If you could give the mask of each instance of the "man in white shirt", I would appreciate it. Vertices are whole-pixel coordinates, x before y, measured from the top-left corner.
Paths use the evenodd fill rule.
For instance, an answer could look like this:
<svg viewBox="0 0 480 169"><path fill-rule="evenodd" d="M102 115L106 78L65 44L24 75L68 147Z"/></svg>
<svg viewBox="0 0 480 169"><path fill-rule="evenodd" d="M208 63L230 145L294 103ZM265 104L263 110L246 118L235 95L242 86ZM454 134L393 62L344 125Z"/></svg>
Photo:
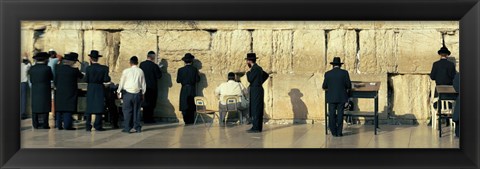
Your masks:
<svg viewBox="0 0 480 169"><path fill-rule="evenodd" d="M222 127L226 112L226 107L225 96L238 96L241 98L237 103L237 109L240 111L237 113L242 113L243 117L247 117L245 116L249 113L245 113L248 107L248 102L246 99L246 95L247 91L243 85L235 80L235 75L233 72L229 72L228 75L228 81L223 83L216 88L215 90L215 94L219 99L220 124ZM242 120L244 119L240 119L238 120Z"/></svg>
<svg viewBox="0 0 480 169"><path fill-rule="evenodd" d="M141 103L143 100L143 96L146 91L146 84L144 74L142 70L138 66L138 57L134 56L130 58L130 63L131 67L126 69L122 73L122 75L117 92L119 94L119 98L123 98L123 105L122 109L124 117L124 128L122 132L130 133L132 127L136 130L133 132L141 133L140 115ZM133 127L130 122L132 117L133 114Z"/></svg>
<svg viewBox="0 0 480 169"><path fill-rule="evenodd" d="M22 120L27 118L26 110L27 102L27 93L29 85L28 82L28 72L31 66L32 66L29 60L28 59L27 53L25 53L25 55L22 60L21 67L21 87L20 85L21 91L21 108L20 112L21 118Z"/></svg>

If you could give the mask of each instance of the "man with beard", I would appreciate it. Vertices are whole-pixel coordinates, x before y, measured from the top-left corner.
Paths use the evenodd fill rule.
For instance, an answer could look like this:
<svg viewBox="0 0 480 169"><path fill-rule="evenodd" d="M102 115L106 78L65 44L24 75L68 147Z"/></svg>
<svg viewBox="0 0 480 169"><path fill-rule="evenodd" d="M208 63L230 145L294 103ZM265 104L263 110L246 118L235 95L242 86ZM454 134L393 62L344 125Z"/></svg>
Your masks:
<svg viewBox="0 0 480 169"><path fill-rule="evenodd" d="M251 115L252 121L252 128L246 131L249 133L258 133L262 131L263 124L264 98L264 90L262 84L268 79L268 75L256 62L257 57L255 53L248 53L246 59L247 66L251 69L247 73L247 79L250 84L249 87L249 98L250 104L249 111Z"/></svg>

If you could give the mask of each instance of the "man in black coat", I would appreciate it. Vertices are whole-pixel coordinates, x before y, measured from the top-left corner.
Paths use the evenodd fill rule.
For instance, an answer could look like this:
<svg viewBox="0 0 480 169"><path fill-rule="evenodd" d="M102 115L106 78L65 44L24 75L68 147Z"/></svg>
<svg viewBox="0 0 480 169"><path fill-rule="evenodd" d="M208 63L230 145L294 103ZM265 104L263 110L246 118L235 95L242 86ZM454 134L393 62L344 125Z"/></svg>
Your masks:
<svg viewBox="0 0 480 169"><path fill-rule="evenodd" d="M455 123L455 133L456 137L460 137L460 127L459 123L460 113L460 95L458 95L456 99L453 115L452 119ZM453 86L456 92L459 93L460 93L460 73L457 73L453 81Z"/></svg>
<svg viewBox="0 0 480 169"><path fill-rule="evenodd" d="M111 80L109 73L109 68L106 66L98 64L98 58L103 56L98 54L100 53L96 50L92 50L90 54L89 53L91 65L87 67L86 72L85 82L88 83L87 88L87 109L85 114L86 118L86 131L91 131L92 126L91 123L91 115L95 114L96 118L93 127L98 131L103 131L105 130L102 125L102 116L105 110L105 87L103 83L110 82Z"/></svg>
<svg viewBox="0 0 480 169"><path fill-rule="evenodd" d="M248 82L250 83L249 88L249 94L250 108L249 106L250 117L252 117L252 128L246 131L249 133L258 133L262 131L263 125L264 103L264 90L262 84L268 79L268 75L256 62L257 57L255 53L248 53L246 59L247 66L251 69L246 73Z"/></svg>
<svg viewBox="0 0 480 169"><path fill-rule="evenodd" d="M142 62L139 67L143 70L145 78L147 88L144 99L143 106L143 119L145 123L155 123L154 117L153 116L156 105L157 98L158 92L157 82L162 76L159 65L155 63L154 62L156 57L155 52L151 51L149 51L147 55L147 60Z"/></svg>
<svg viewBox="0 0 480 169"><path fill-rule="evenodd" d="M78 94L78 80L85 76L76 68L72 67L78 60L78 54L73 52L65 55L63 61L62 59L63 64L56 65L54 83L56 87L55 97L55 110L57 111L56 116L56 125L59 130L65 129L68 130L76 130L76 128L73 128L73 124L72 113L75 113L77 110ZM63 125L61 124L63 119Z"/></svg>
<svg viewBox="0 0 480 169"><path fill-rule="evenodd" d="M328 118L329 118L328 125L331 132L333 136L338 137L343 136L342 132L343 126L343 116L345 103L348 101L348 91L352 88L351 83L348 71L344 70L340 68L343 63L341 63L341 59L339 57L335 57L331 63L329 63L333 65L333 69L325 73L324 81L322 87L327 92L326 99L328 104L329 114Z"/></svg>
<svg viewBox="0 0 480 169"><path fill-rule="evenodd" d="M47 52L39 52L33 57L36 61L36 64L30 68L29 72L30 78L32 85L31 101L32 117L32 124L35 129L39 129L39 118L43 118L43 122L42 129L50 129L48 120L48 114L51 110L51 80L53 80L53 74L51 68L47 64L47 60L49 56Z"/></svg>
<svg viewBox="0 0 480 169"><path fill-rule="evenodd" d="M444 46L437 52L440 57L441 57L439 61L434 62L432 68L430 75L430 78L435 81L436 85L451 85L453 84L453 80L455 76L456 72L455 64L452 62L448 60L448 56L452 53ZM438 94L435 88L434 97L438 97ZM437 104L434 104L435 109L437 106ZM447 105L451 108L451 104Z"/></svg>
<svg viewBox="0 0 480 169"><path fill-rule="evenodd" d="M194 98L196 95L196 84L200 81L199 70L191 64L193 63L194 57L192 54L188 53L181 59L186 63L184 67L178 69L176 82L182 84L180 95L180 111L182 111L183 118L186 125L194 124L194 119L195 107Z"/></svg>

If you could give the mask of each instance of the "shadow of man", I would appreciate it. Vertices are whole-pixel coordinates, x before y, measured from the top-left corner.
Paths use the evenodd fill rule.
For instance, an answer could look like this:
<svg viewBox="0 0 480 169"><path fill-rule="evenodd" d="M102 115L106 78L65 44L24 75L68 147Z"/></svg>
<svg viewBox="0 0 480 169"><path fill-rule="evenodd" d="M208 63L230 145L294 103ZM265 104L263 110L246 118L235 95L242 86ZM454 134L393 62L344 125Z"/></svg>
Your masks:
<svg viewBox="0 0 480 169"><path fill-rule="evenodd" d="M293 90L292 88L288 94L290 96L293 114L294 115L293 120L294 123L302 124L306 124L306 120L308 117L308 109L306 105L301 98L302 97L304 96L302 92L299 89L295 88Z"/></svg>
<svg viewBox="0 0 480 169"><path fill-rule="evenodd" d="M160 64L164 66L161 67L162 77L159 81L158 86L158 94L157 105L158 105L156 109L160 112L160 118L168 122L179 122L175 113L175 109L172 103L170 102L169 97L169 91L173 84L172 81L172 77L170 73L168 73L168 61L162 58Z"/></svg>

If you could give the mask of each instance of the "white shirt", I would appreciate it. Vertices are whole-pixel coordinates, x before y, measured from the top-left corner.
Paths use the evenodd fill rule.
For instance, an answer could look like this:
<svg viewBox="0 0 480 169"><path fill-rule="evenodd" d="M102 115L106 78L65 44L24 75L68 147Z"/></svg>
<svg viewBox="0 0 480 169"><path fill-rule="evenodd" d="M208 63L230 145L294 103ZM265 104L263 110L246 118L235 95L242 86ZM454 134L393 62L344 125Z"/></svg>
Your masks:
<svg viewBox="0 0 480 169"><path fill-rule="evenodd" d="M127 92L136 94L142 91L142 94L145 94L146 90L146 86L144 74L142 70L135 65L130 68L125 69L122 73L122 74L117 92L120 93L122 89L126 90Z"/></svg>
<svg viewBox="0 0 480 169"><path fill-rule="evenodd" d="M240 83L233 80L228 80L228 81L223 83L215 89L215 95L218 96L219 96L221 104L225 104L223 97L229 95L243 96L246 91L244 86Z"/></svg>
<svg viewBox="0 0 480 169"><path fill-rule="evenodd" d="M29 63L27 64L21 63L21 82L28 82L28 72L31 66L31 64Z"/></svg>

